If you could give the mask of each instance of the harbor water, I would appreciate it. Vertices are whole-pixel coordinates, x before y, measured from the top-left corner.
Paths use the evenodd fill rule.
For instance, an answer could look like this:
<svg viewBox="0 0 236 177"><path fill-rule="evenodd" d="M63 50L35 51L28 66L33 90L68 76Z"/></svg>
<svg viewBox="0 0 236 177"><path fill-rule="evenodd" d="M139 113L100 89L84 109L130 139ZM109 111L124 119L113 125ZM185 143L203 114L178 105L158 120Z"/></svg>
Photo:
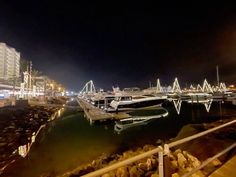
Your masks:
<svg viewBox="0 0 236 177"><path fill-rule="evenodd" d="M154 120L145 125L141 125L119 132L114 131L114 122L110 121L108 122L96 123L91 126L85 117L83 112L79 112L75 110L65 109L58 118L48 123L45 128L41 130L30 150L28 154L25 158L21 158L6 168L2 176L5 177L32 177L55 176L60 175L77 167L83 164L88 163L102 155L106 154L119 153L128 149L136 148L148 144L154 144L158 139L167 140L174 138L183 126L190 123L195 124L206 122L211 122L228 117L236 114L235 106L229 103L213 102L210 110L208 113L203 104L195 104L183 103L179 116L172 103L165 104L164 107L168 110L169 114L167 117Z"/></svg>

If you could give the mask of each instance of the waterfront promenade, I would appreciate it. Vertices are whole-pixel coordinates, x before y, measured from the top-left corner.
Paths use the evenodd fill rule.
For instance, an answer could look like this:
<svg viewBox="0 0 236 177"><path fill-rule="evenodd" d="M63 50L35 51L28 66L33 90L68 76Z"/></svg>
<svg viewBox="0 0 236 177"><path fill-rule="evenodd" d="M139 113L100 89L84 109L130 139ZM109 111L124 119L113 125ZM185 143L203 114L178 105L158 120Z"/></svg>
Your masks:
<svg viewBox="0 0 236 177"><path fill-rule="evenodd" d="M236 155L233 157L222 166L210 175L209 177L235 177L236 175L236 169L235 171L236 165Z"/></svg>

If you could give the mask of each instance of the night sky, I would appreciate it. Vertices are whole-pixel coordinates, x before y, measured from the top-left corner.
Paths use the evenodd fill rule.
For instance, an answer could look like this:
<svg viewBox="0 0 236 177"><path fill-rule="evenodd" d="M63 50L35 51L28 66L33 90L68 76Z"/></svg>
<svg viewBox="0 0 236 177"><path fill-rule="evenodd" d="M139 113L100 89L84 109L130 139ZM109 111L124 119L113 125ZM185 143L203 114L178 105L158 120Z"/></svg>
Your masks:
<svg viewBox="0 0 236 177"><path fill-rule="evenodd" d="M212 83L216 82L216 74L215 67L219 64L220 79L228 84L236 82L236 5L224 2L216 3L194 1L187 3L172 2L152 3L148 1L123 1L110 1L106 2L100 1L66 1L62 2L56 1L18 1L5 0L0 2L0 40L15 48L21 53L22 57L33 62L33 67L63 84L69 89L79 90L86 81L92 79L97 87L101 87L111 90L111 86L130 87L135 86L148 87L149 81L154 82L158 76L163 84L170 84L177 75L182 86L192 83L203 82L205 77Z"/></svg>

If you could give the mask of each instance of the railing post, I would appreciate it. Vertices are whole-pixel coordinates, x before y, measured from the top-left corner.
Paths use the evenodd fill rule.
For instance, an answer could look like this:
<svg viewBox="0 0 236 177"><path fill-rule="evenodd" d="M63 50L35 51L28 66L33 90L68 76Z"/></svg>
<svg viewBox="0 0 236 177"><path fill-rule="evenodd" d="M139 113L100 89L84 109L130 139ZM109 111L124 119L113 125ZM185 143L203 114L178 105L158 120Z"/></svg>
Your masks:
<svg viewBox="0 0 236 177"><path fill-rule="evenodd" d="M163 152L164 150L164 155L169 155L170 153L169 145L168 144L164 144L164 148Z"/></svg>
<svg viewBox="0 0 236 177"><path fill-rule="evenodd" d="M163 165L164 167L163 160L163 149L160 145L159 148L162 150L158 152L158 157L159 163L158 167L159 171L159 177L164 177L164 170Z"/></svg>

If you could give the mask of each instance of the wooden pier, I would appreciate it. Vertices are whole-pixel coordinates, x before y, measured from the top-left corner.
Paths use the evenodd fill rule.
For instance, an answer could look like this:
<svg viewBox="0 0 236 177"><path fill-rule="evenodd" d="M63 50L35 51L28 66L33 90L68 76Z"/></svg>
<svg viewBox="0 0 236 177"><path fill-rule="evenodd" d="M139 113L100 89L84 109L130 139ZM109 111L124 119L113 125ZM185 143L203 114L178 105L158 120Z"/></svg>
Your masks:
<svg viewBox="0 0 236 177"><path fill-rule="evenodd" d="M94 106L88 102L80 98L77 98L77 100L80 106L84 111L86 117L90 122L91 123L95 122L93 121L99 121L110 120L114 119L112 120L122 119L130 117L130 115L126 113L109 113Z"/></svg>

